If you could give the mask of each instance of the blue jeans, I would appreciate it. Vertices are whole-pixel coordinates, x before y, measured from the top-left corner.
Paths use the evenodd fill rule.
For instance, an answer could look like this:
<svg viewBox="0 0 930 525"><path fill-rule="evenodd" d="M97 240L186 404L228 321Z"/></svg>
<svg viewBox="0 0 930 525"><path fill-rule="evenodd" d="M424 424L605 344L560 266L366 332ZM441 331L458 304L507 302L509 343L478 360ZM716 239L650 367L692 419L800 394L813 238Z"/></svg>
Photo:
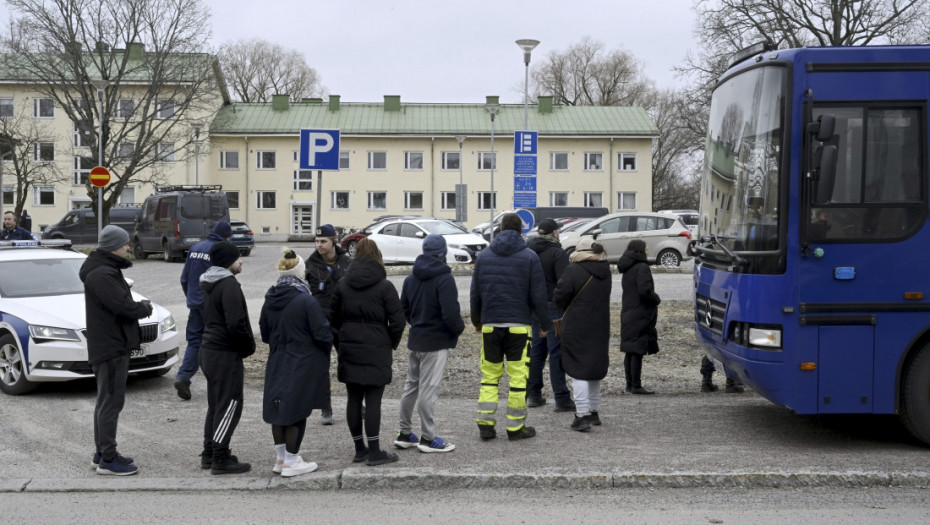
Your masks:
<svg viewBox="0 0 930 525"><path fill-rule="evenodd" d="M189 311L189 315L186 330L186 334L187 346L182 363L176 375L176 379L189 383L192 376L195 375L199 367L199 351L204 329L203 311L202 307L192 307Z"/></svg>
<svg viewBox="0 0 930 525"><path fill-rule="evenodd" d="M556 403L571 404L571 395L566 381L566 377L560 363L561 341L555 334L554 329L549 331L544 339L539 337L540 326L537 320L532 323L532 345L530 351L530 358L529 377L527 387L527 398L542 398L543 378L543 370L548 355L550 380ZM551 320L559 319L563 314L562 309L549 301L548 306L548 315Z"/></svg>

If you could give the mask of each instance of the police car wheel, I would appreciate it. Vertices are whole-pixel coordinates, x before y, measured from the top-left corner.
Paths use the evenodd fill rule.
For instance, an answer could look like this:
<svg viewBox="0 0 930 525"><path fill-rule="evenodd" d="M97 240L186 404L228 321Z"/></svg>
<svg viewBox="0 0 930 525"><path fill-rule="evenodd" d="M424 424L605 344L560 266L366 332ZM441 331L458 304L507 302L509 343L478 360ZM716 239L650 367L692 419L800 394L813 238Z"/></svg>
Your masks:
<svg viewBox="0 0 930 525"><path fill-rule="evenodd" d="M37 385L28 381L25 375L23 358L14 338L9 334L4 334L0 339L0 390L9 395L18 395L26 393L34 389Z"/></svg>
<svg viewBox="0 0 930 525"><path fill-rule="evenodd" d="M139 260L146 259L148 255L142 248L138 240L133 243L132 249L133 247L133 254L134 258Z"/></svg>

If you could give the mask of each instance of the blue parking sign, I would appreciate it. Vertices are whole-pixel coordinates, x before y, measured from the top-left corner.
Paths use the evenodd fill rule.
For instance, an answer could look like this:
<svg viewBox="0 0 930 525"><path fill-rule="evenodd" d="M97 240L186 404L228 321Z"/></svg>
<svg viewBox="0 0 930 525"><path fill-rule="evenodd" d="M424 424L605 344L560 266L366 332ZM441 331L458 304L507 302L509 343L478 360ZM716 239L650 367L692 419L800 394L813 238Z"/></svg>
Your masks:
<svg viewBox="0 0 930 525"><path fill-rule="evenodd" d="M514 131L514 138L515 154L532 155L537 155L538 137L538 132L532 131Z"/></svg>
<svg viewBox="0 0 930 525"><path fill-rule="evenodd" d="M339 171L340 130L324 130L302 129L300 133L300 141L299 162L301 170L316 170Z"/></svg>

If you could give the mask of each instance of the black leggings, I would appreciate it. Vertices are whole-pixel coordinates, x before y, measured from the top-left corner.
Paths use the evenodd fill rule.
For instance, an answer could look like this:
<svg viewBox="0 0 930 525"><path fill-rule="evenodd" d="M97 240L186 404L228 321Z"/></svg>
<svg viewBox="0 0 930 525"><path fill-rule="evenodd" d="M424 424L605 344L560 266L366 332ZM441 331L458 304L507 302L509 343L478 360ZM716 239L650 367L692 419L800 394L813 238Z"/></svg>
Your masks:
<svg viewBox="0 0 930 525"><path fill-rule="evenodd" d="M364 401L365 412L364 431L366 436L370 439L379 437L381 418L381 402L385 386L369 386L353 384L346 384L348 399L346 411L347 421L352 437L363 435L362 406Z"/></svg>
<svg viewBox="0 0 930 525"><path fill-rule="evenodd" d="M306 427L306 418L291 425L272 425L272 432L275 445L285 443L287 452L297 455L304 436Z"/></svg>
<svg viewBox="0 0 930 525"><path fill-rule="evenodd" d="M626 379L626 384L628 388L639 388L642 386L641 382L641 378L643 355L630 353L625 353L624 363Z"/></svg>

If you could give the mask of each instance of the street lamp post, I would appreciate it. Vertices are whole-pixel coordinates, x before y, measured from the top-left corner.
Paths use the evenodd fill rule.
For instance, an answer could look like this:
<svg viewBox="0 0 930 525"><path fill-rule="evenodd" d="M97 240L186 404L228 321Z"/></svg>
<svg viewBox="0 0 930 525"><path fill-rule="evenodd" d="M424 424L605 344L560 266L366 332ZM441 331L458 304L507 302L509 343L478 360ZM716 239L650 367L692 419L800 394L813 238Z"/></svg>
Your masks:
<svg viewBox="0 0 930 525"><path fill-rule="evenodd" d="M540 41L532 39L521 39L516 41L516 43L524 52L525 74L524 105L524 130L528 130L528 86L529 66L531 57L531 53L534 48L539 45Z"/></svg>
<svg viewBox="0 0 930 525"><path fill-rule="evenodd" d="M201 143L199 139L200 131L200 126L196 126L194 129L195 143L195 185L199 186L199 159L200 145Z"/></svg>
<svg viewBox="0 0 930 525"><path fill-rule="evenodd" d="M485 105L490 114L491 122L491 134L490 138L491 152L491 166L490 181L491 185L490 200L490 219L489 223L490 231L490 238L493 242L494 234L494 220L496 199L494 192L494 173L496 166L496 155L494 149L495 117L499 109L499 104L489 103Z"/></svg>
<svg viewBox="0 0 930 525"><path fill-rule="evenodd" d="M104 89L108 86L109 82L103 79L93 80L90 83L97 89L98 106L98 166L103 166L103 134L102 127L104 115ZM97 213L98 223L98 240L103 227L103 201L104 187L98 187L97 191L98 209Z"/></svg>
<svg viewBox="0 0 930 525"><path fill-rule="evenodd" d="M460 150L459 165L460 179L458 188L456 190L456 221L463 223L467 220L467 213L464 200L465 198L465 189L463 181L463 143L466 137L462 135L454 136L458 142Z"/></svg>

